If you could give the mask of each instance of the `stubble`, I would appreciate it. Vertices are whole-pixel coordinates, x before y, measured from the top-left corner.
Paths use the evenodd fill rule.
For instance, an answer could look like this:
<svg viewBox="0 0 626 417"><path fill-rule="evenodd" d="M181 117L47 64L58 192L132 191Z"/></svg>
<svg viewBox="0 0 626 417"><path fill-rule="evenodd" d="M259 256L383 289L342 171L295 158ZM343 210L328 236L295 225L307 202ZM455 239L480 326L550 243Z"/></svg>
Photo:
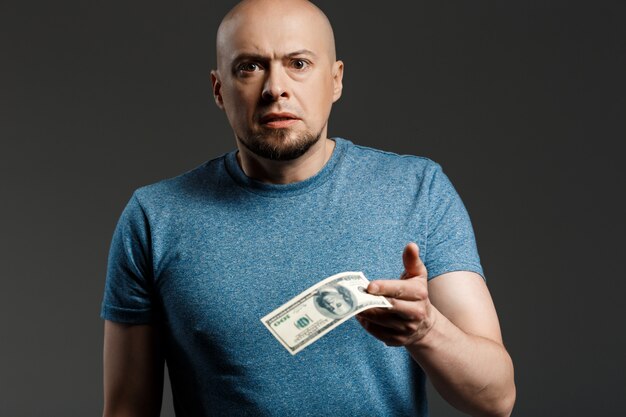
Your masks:
<svg viewBox="0 0 626 417"><path fill-rule="evenodd" d="M293 133L289 128L283 129L262 129L265 131L250 135L245 138L238 136L239 141L251 152L256 155L263 158L274 161L288 161L296 159L303 155L314 145L321 139L323 128L316 135L310 132L302 133L298 136L292 137Z"/></svg>

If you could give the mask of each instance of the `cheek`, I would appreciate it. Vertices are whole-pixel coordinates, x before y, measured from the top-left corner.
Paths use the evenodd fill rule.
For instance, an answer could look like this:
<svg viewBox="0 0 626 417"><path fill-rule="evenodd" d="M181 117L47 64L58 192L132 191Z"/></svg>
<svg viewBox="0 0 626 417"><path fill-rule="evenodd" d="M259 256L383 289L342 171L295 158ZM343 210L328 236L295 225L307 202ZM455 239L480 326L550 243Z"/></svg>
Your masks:
<svg viewBox="0 0 626 417"><path fill-rule="evenodd" d="M255 106L257 101L255 96L248 91L244 90L232 90L229 95L224 95L224 104L229 120L234 121L244 121L250 119L254 112Z"/></svg>
<svg viewBox="0 0 626 417"><path fill-rule="evenodd" d="M225 103L232 109L236 109L240 111L245 108L246 104L248 101L247 96L241 92L237 91L234 91L229 95L224 98Z"/></svg>
<svg viewBox="0 0 626 417"><path fill-rule="evenodd" d="M319 86L316 88L310 88L303 92L302 100L300 100L303 109L310 119L316 120L322 122L328 118L332 103L332 96L323 86Z"/></svg>
<svg viewBox="0 0 626 417"><path fill-rule="evenodd" d="M321 85L318 90L319 101L318 106L319 109L325 111L323 112L329 113L333 102L333 96L332 85L327 82Z"/></svg>
<svg viewBox="0 0 626 417"><path fill-rule="evenodd" d="M256 103L261 93L261 87L257 86L255 82L249 81L245 83L233 83L224 88L223 97L225 104L229 104L230 107L239 109L243 106L247 107L248 106Z"/></svg>

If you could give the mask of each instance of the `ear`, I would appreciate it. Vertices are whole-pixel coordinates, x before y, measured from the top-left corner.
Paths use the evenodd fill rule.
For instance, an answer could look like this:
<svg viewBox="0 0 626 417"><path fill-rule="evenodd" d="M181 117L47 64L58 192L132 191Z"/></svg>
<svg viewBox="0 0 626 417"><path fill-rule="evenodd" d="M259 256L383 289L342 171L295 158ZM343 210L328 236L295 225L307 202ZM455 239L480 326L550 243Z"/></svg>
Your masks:
<svg viewBox="0 0 626 417"><path fill-rule="evenodd" d="M338 59L333 65L333 103L337 101L341 97L343 88L342 80L343 78L344 63Z"/></svg>
<svg viewBox="0 0 626 417"><path fill-rule="evenodd" d="M219 74L217 70L211 70L211 76L212 90L214 98L216 104L220 109L224 110L223 99L221 93L221 82L219 79Z"/></svg>

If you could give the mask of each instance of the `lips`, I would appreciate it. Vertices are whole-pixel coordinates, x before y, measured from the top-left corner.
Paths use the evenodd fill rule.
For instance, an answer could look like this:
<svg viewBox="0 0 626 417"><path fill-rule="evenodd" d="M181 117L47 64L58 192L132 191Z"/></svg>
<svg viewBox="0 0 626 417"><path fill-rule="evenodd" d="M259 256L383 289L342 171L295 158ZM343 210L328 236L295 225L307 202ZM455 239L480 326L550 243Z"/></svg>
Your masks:
<svg viewBox="0 0 626 417"><path fill-rule="evenodd" d="M296 120L300 120L297 116L291 113L283 112L279 113L269 113L261 117L260 121L262 124L266 124L278 122L282 122Z"/></svg>

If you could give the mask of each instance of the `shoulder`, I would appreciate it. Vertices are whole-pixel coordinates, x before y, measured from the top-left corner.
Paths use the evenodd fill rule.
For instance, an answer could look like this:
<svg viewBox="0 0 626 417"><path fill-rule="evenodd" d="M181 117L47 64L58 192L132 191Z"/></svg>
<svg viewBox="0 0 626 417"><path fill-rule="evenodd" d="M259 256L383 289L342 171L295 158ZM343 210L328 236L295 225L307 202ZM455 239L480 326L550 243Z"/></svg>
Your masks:
<svg viewBox="0 0 626 417"><path fill-rule="evenodd" d="M201 196L204 198L208 195L216 192L216 188L223 182L224 168L223 160L226 155L221 155L177 176L169 178L150 184L141 187L135 190L133 197L142 207L146 208L165 207L171 205L183 205Z"/></svg>
<svg viewBox="0 0 626 417"><path fill-rule="evenodd" d="M441 166L436 162L427 157L415 155L401 154L352 143L347 140L346 162L350 169L358 170L365 175L373 175L380 179L386 178L392 181L408 181L412 182L417 181L420 183L429 182L435 177L442 172Z"/></svg>

